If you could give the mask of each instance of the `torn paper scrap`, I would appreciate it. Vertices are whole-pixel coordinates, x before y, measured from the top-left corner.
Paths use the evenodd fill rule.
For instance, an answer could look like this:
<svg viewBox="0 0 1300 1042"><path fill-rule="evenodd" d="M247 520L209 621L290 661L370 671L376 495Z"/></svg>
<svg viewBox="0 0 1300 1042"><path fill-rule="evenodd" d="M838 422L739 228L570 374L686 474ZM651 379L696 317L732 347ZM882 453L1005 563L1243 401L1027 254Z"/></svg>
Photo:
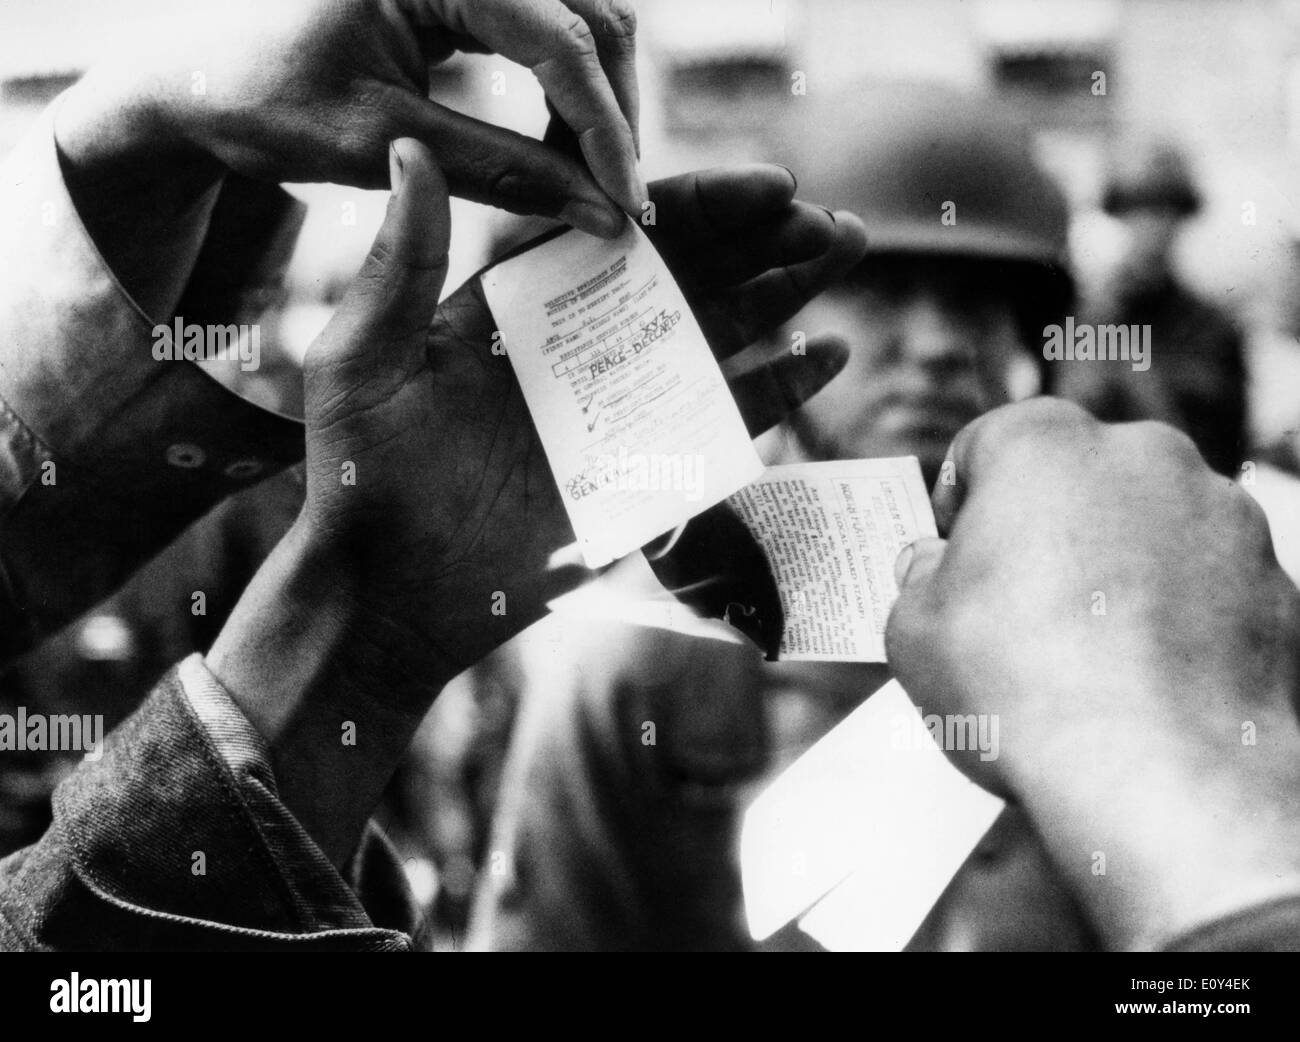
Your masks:
<svg viewBox="0 0 1300 1042"><path fill-rule="evenodd" d="M763 469L737 407L700 328L669 271L645 235L630 219L623 235L611 242L571 230L486 271L480 279L558 486L585 562L594 569L624 556L717 503L758 476Z"/></svg>
<svg viewBox="0 0 1300 1042"><path fill-rule="evenodd" d="M981 789L951 765L901 685L892 679L784 771L753 803L743 817L741 863L747 920L754 939L764 939L794 919L826 948L900 951L919 927L957 871L1003 809L1003 801Z"/></svg>
<svg viewBox="0 0 1300 1042"><path fill-rule="evenodd" d="M893 568L900 549L919 538L937 536L933 514L916 457L805 463L768 468L757 480L728 499L763 548L779 590L785 623L778 656L780 660L885 662L884 634L887 617L898 594Z"/></svg>

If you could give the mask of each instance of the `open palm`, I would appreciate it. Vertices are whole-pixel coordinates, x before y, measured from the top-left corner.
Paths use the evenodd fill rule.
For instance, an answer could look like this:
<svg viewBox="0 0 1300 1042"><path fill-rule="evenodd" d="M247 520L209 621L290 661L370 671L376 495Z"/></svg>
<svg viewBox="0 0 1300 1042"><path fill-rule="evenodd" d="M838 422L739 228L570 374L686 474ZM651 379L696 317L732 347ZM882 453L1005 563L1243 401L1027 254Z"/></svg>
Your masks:
<svg viewBox="0 0 1300 1042"><path fill-rule="evenodd" d="M428 153L412 141L400 142L404 173L379 240L337 316L308 354L308 513L322 537L344 548L374 611L389 626L416 633L447 673L463 668L544 614L544 603L578 581L576 572L548 568L554 552L574 541L565 510L509 361L491 349L496 325L475 277L435 308L445 269L448 228L445 187ZM686 174L650 186L659 221L648 231L685 293L717 356L736 355L859 260L866 240L857 220L793 201L794 180L780 167L754 166ZM729 382L752 433L766 429L825 384L845 362L840 344L812 341L804 354L750 367Z"/></svg>

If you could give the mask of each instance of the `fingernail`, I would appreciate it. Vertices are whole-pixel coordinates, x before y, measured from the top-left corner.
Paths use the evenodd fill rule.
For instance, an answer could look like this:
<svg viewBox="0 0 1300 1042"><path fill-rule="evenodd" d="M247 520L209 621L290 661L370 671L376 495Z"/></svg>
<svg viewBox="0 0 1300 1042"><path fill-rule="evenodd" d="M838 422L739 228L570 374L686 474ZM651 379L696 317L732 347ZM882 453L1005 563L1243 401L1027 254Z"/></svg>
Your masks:
<svg viewBox="0 0 1300 1042"><path fill-rule="evenodd" d="M905 577L915 555L914 544L908 544L899 553L894 564L894 573L897 585L901 587Z"/></svg>
<svg viewBox="0 0 1300 1042"><path fill-rule="evenodd" d="M644 212L644 205L649 199L648 187L640 171L635 143L630 137L621 150L624 161L620 164L622 171L622 190L616 201L628 208L626 212L636 217Z"/></svg>
<svg viewBox="0 0 1300 1042"><path fill-rule="evenodd" d="M633 183L636 205L632 213L638 215L642 214L649 199L648 187L638 168L633 167Z"/></svg>
<svg viewBox="0 0 1300 1042"><path fill-rule="evenodd" d="M783 164L779 164L789 175L792 181L794 190L797 192L798 188L798 180L796 175L793 170Z"/></svg>
<svg viewBox="0 0 1300 1042"><path fill-rule="evenodd" d="M389 148L390 174L390 182L391 192L395 195L399 193L404 177L404 172L401 159L397 151L395 142L391 142Z"/></svg>
<svg viewBox="0 0 1300 1042"><path fill-rule="evenodd" d="M644 212L644 205L649 199L648 188L635 164L629 164L624 167L619 188L614 197L619 206L624 208L629 215L638 216Z"/></svg>
<svg viewBox="0 0 1300 1042"><path fill-rule="evenodd" d="M835 215L833 211L823 205L819 204L820 208L826 213L831 220L834 227L837 224Z"/></svg>
<svg viewBox="0 0 1300 1042"><path fill-rule="evenodd" d="M612 206L601 205L586 200L576 199L571 201L560 211L559 218L574 227L602 238L611 239L621 234L628 218Z"/></svg>

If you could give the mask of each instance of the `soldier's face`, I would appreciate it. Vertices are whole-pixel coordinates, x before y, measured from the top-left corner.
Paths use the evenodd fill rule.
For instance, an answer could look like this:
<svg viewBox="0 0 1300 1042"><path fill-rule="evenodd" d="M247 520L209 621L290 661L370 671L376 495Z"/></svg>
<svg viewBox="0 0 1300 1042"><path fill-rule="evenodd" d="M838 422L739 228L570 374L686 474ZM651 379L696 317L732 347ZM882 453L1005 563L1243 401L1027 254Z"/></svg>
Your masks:
<svg viewBox="0 0 1300 1042"><path fill-rule="evenodd" d="M987 410L1032 392L1037 367L1021 340L1004 267L978 261L926 258L868 259L861 274L815 299L794 323L809 334L838 333L852 349L846 369L804 407L801 430L812 438L818 455L840 458L917 455L929 480L933 482L953 437L963 426Z"/></svg>
<svg viewBox="0 0 1300 1042"><path fill-rule="evenodd" d="M1124 236L1123 268L1130 277L1140 279L1160 276L1167 270L1181 220L1177 211L1170 207L1138 207L1120 215Z"/></svg>

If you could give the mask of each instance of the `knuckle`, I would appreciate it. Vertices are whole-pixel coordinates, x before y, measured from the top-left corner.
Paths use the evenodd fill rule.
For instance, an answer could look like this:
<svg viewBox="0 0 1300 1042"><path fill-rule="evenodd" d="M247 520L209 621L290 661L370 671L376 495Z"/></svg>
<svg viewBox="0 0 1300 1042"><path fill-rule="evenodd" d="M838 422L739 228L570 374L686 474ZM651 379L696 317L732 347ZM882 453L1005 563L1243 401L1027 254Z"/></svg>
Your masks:
<svg viewBox="0 0 1300 1042"><path fill-rule="evenodd" d="M630 0L602 0L600 22L602 35L617 40L630 42L635 38L638 27L637 14Z"/></svg>
<svg viewBox="0 0 1300 1042"><path fill-rule="evenodd" d="M1014 423L1018 433L1033 437L1056 434L1076 436L1081 432L1096 427L1098 423L1087 410L1074 402L1059 398L1043 396L1005 407L1007 424Z"/></svg>
<svg viewBox="0 0 1300 1042"><path fill-rule="evenodd" d="M1146 420L1122 425L1119 429L1136 441L1139 451L1158 455L1186 467L1208 470L1208 467L1192 439L1185 433L1165 423L1152 420Z"/></svg>
<svg viewBox="0 0 1300 1042"><path fill-rule="evenodd" d="M1272 548L1272 532L1267 514L1255 497L1235 483L1228 481L1228 492L1233 512L1232 523L1254 543L1261 547Z"/></svg>
<svg viewBox="0 0 1300 1042"><path fill-rule="evenodd" d="M365 257L356 278L358 287L364 290L382 283L393 265L396 254L394 247L385 237L381 236L374 240Z"/></svg>
<svg viewBox="0 0 1300 1042"><path fill-rule="evenodd" d="M596 56L597 49L594 35L588 23L577 13L570 12L570 16L562 21L557 27L557 34L560 45L571 57L587 58Z"/></svg>
<svg viewBox="0 0 1300 1042"><path fill-rule="evenodd" d="M492 205L519 215L540 214L550 216L558 214L567 200L565 175L567 171L530 154L521 154L511 158L510 164L487 175L483 192Z"/></svg>
<svg viewBox="0 0 1300 1042"><path fill-rule="evenodd" d="M1038 397L998 408L975 420L960 432L954 442L951 456L976 460L988 459L992 454L1004 455L1022 446L1036 451L1058 440L1075 440L1099 424L1086 411L1074 403L1051 397Z"/></svg>

